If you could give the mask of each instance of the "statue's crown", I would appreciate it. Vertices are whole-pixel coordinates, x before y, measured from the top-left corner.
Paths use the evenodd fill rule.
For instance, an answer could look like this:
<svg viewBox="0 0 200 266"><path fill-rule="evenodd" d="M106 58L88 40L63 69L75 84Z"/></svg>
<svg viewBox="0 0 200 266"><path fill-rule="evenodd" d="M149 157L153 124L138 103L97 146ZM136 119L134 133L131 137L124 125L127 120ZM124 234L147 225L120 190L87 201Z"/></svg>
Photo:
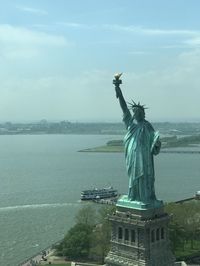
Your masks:
<svg viewBox="0 0 200 266"><path fill-rule="evenodd" d="M144 109L148 109L144 106L146 105L141 105L139 101L138 104L136 103L132 100L132 103L128 103L129 105L129 109L132 109L134 112L134 109L139 108L143 110L144 111L146 110Z"/></svg>

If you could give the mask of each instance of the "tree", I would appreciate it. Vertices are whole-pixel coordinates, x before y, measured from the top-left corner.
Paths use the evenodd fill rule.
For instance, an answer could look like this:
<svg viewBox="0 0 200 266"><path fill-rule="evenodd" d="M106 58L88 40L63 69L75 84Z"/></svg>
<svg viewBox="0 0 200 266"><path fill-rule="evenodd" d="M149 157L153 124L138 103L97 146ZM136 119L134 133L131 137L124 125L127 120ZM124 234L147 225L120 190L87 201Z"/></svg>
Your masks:
<svg viewBox="0 0 200 266"><path fill-rule="evenodd" d="M57 252L61 255L66 256L73 259L76 258L83 259L88 258L90 250L92 237L93 230L96 222L96 211L91 205L87 205L80 209L75 218L76 223L67 233L63 240L57 248Z"/></svg>
<svg viewBox="0 0 200 266"><path fill-rule="evenodd" d="M107 253L109 249L111 231L111 227L109 222L106 216L114 211L115 207L108 206L102 205L97 207L97 205L88 205L79 210L75 218L76 224L68 232L63 240L60 245L57 246L57 252L61 255L69 257L71 259L85 259L89 258L101 260L103 263L104 258Z"/></svg>
<svg viewBox="0 0 200 266"><path fill-rule="evenodd" d="M99 209L98 214L98 218L97 216L98 223L93 231L92 240L92 247L90 252L92 255L92 256L97 258L101 260L101 263L104 263L104 260L106 255L109 250L110 246L111 228L111 227L110 223L108 219L108 215L114 212L115 208L115 207L107 206Z"/></svg>
<svg viewBox="0 0 200 266"><path fill-rule="evenodd" d="M88 205L80 209L75 218L76 223L80 223L82 224L94 226L95 225L97 221L95 220L97 220L96 209L95 210L94 206Z"/></svg>
<svg viewBox="0 0 200 266"><path fill-rule="evenodd" d="M169 225L171 242L175 255L186 254L188 255L194 253L195 245L198 250L200 246L200 206L199 201L191 201L180 204L172 203L166 205L166 211L174 215Z"/></svg>
<svg viewBox="0 0 200 266"><path fill-rule="evenodd" d="M91 238L93 227L90 225L78 223L68 231L62 243L61 242L63 255L73 259L76 258L84 259L88 257L90 249L91 243Z"/></svg>

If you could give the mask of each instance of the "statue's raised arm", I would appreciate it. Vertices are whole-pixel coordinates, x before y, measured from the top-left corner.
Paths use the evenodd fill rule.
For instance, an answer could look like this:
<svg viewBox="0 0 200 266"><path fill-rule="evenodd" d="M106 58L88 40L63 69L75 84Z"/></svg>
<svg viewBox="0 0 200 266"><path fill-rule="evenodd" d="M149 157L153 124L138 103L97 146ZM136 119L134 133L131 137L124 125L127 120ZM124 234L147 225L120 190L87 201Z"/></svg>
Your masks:
<svg viewBox="0 0 200 266"><path fill-rule="evenodd" d="M122 74L122 73L118 74L115 74L115 80L114 78L113 83L115 86L116 96L119 100L120 105L124 114L128 114L126 113L129 112L126 102L123 96L122 92L120 88L120 84L122 84L122 80L120 78Z"/></svg>

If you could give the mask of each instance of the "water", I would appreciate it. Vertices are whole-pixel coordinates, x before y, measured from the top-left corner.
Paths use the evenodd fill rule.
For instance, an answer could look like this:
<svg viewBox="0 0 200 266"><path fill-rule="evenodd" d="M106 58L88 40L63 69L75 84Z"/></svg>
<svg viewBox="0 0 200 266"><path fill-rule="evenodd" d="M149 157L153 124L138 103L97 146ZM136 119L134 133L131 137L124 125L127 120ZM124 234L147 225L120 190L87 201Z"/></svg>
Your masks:
<svg viewBox="0 0 200 266"><path fill-rule="evenodd" d="M96 187L102 187L112 185L119 190L120 193L126 193L128 184L125 168L124 157L123 153L79 153L78 150L105 144L109 140L121 138L117 136L59 135L42 135L34 136L30 135L26 136L18 135L20 136L0 136L0 234L1 238L0 245L0 265L5 266L15 266L26 258L34 254L62 238L73 223L73 219L78 210L84 204L79 201L81 190ZM155 158L156 176L156 186L157 196L161 199L168 201L176 200L192 196L196 191L200 189L199 179L200 167L199 161L200 155L196 154L161 154Z"/></svg>

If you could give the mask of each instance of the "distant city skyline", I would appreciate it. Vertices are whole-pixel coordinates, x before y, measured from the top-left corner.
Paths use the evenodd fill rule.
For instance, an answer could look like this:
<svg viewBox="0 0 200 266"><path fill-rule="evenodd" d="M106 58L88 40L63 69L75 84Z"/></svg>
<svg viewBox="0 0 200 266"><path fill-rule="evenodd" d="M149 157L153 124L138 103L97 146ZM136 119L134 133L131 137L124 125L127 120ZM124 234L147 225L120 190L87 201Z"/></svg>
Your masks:
<svg viewBox="0 0 200 266"><path fill-rule="evenodd" d="M116 72L123 72L122 79L123 83L121 87L127 101L139 101L148 107L146 117L150 121L200 122L199 114L200 110L200 23L199 16L200 2L196 0L170 0L166 1L154 0L149 1L145 0L111 0L107 1L81 0L14 0L0 1L1 6L0 14L0 121L31 121L38 121L44 119L51 121L68 120L74 122L121 122L122 114L117 100L112 82L113 77Z"/></svg>

